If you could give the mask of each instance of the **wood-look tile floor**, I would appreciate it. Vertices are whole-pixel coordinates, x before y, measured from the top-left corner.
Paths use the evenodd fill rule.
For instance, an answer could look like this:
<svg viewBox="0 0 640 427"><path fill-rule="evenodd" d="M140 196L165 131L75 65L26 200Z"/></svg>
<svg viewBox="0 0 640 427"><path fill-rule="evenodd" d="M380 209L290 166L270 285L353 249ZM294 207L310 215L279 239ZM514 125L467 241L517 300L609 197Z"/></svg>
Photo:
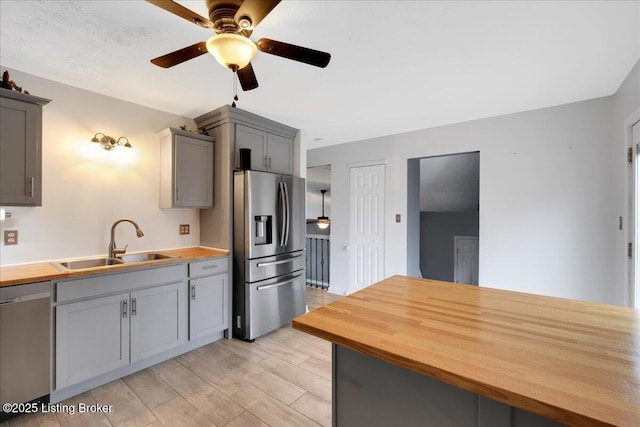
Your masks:
<svg viewBox="0 0 640 427"><path fill-rule="evenodd" d="M26 414L1 423L0 427L29 426L131 426L172 427L185 426L272 427L331 426L331 343L297 331L287 325L250 343L235 339L229 340L223 339L61 402L77 409L73 415L66 413ZM307 302L310 310L340 298L320 289L307 287ZM112 411L105 413L78 413L79 403L112 405Z"/></svg>

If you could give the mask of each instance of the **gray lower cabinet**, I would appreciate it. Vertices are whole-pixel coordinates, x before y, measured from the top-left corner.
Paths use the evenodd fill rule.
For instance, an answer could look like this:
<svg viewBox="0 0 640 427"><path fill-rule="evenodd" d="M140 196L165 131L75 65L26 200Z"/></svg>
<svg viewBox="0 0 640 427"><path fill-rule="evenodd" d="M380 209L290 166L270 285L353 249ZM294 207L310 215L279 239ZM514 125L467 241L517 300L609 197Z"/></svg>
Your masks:
<svg viewBox="0 0 640 427"><path fill-rule="evenodd" d="M59 390L177 348L186 342L187 322L187 302L186 265L175 265L166 267L123 273L117 273L58 282L55 285L55 389Z"/></svg>
<svg viewBox="0 0 640 427"><path fill-rule="evenodd" d="M229 304L228 257L214 259L198 262L189 263L189 339L194 341L228 329Z"/></svg>
<svg viewBox="0 0 640 427"><path fill-rule="evenodd" d="M5 206L40 206L42 202L41 186L42 152L42 107L51 101L50 100L5 89L0 89L0 205Z"/></svg>
<svg viewBox="0 0 640 427"><path fill-rule="evenodd" d="M134 362L158 354L176 347L183 343L185 339L180 329L185 304L184 299L184 283L180 282L138 291L130 293L130 330L131 338L130 361Z"/></svg>
<svg viewBox="0 0 640 427"><path fill-rule="evenodd" d="M128 313L129 294L120 294L57 306L55 311L56 315L56 388L59 389L88 379L129 364L129 341L130 331Z"/></svg>

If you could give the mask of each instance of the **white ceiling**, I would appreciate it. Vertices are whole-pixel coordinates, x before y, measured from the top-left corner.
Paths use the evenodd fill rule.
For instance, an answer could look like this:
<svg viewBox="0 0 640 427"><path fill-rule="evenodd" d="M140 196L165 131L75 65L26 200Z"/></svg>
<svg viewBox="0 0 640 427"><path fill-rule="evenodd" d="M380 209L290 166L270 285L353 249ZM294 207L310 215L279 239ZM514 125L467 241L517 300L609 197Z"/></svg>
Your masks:
<svg viewBox="0 0 640 427"><path fill-rule="evenodd" d="M267 37L332 53L332 61L325 70L261 53L253 61L260 88L240 95L239 107L302 129L309 148L351 141L599 97L613 94L640 56L640 1L526 1L518 2L496 1L282 1L255 30L252 39ZM232 101L232 73L219 65L207 54L167 70L155 66L148 60L208 38L212 33L143 1L24 1L0 0L0 65L176 114L194 117ZM204 0L179 2L206 17Z"/></svg>

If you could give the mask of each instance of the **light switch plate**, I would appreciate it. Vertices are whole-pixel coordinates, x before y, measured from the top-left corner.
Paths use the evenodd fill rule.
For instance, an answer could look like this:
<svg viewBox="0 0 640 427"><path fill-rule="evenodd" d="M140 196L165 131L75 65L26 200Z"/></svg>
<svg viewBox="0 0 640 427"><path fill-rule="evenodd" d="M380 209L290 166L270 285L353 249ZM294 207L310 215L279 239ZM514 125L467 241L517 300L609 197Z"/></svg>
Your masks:
<svg viewBox="0 0 640 427"><path fill-rule="evenodd" d="M18 230L5 230L4 233L4 245L17 245L18 243Z"/></svg>
<svg viewBox="0 0 640 427"><path fill-rule="evenodd" d="M400 223L401 221L401 214L396 214L395 217L395 222Z"/></svg>

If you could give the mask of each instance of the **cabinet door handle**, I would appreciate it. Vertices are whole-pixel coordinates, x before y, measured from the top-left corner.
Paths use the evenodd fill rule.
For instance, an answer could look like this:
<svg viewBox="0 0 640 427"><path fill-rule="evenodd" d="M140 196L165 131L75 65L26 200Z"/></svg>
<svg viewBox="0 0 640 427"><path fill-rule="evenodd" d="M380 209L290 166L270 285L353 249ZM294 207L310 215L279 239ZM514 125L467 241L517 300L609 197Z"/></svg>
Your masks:
<svg viewBox="0 0 640 427"><path fill-rule="evenodd" d="M122 303L122 316L123 318L127 318L127 311L128 313L127 306L127 300L123 300Z"/></svg>
<svg viewBox="0 0 640 427"><path fill-rule="evenodd" d="M194 283L192 286L191 284L191 299L194 300L196 299L196 288Z"/></svg>
<svg viewBox="0 0 640 427"><path fill-rule="evenodd" d="M132 298L131 301L131 306L132 316L135 316L137 313L137 309L136 298Z"/></svg>
<svg viewBox="0 0 640 427"><path fill-rule="evenodd" d="M179 202L180 200L180 186L176 186L176 202Z"/></svg>
<svg viewBox="0 0 640 427"><path fill-rule="evenodd" d="M32 198L34 197L35 189L35 181L34 177L28 177L27 190L27 195Z"/></svg>
<svg viewBox="0 0 640 427"><path fill-rule="evenodd" d="M263 164L266 169L268 166L267 156L264 156Z"/></svg>

